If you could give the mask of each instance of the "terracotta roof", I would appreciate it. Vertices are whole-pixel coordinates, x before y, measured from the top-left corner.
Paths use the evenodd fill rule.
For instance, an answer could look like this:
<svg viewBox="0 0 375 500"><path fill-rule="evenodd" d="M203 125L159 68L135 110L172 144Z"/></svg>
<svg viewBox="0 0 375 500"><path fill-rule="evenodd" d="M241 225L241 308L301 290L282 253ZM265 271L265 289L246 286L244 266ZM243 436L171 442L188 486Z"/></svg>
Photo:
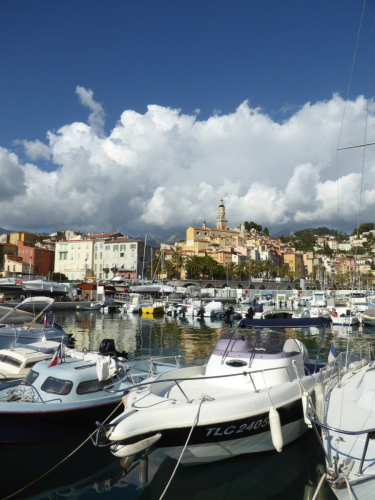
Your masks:
<svg viewBox="0 0 375 500"><path fill-rule="evenodd" d="M197 227L193 227L194 230L209 231L227 232L232 233L238 234L238 232L236 231L231 230L227 230L215 228L208 228L210 227L205 228Z"/></svg>
<svg viewBox="0 0 375 500"><path fill-rule="evenodd" d="M122 236L121 233L117 232L113 232L111 233L105 233L93 234L89 234L85 235L85 238L89 239L93 239L106 238L113 236Z"/></svg>

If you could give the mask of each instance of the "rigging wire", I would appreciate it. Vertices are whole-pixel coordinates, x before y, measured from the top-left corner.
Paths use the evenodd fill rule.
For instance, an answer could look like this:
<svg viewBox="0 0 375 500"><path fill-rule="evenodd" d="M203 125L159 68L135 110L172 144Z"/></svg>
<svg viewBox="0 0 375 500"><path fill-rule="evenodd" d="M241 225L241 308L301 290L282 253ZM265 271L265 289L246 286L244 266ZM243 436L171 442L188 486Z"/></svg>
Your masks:
<svg viewBox="0 0 375 500"><path fill-rule="evenodd" d="M338 151L340 144L344 123L347 105L352 79L356 57L359 43L360 35L362 27L363 19L367 0L364 0L357 36L352 62L346 95L345 100L343 113L341 123L337 145L336 158L336 167L337 189L337 229L338 233L337 238L339 245L340 221L340 203L339 180L339 164Z"/></svg>

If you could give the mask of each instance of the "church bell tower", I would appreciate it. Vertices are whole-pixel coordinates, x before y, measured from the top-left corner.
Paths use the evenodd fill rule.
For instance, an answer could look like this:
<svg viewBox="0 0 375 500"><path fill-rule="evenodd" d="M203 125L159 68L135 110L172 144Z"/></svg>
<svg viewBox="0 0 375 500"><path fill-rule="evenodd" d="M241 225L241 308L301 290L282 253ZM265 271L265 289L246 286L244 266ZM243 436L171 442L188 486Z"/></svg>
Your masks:
<svg viewBox="0 0 375 500"><path fill-rule="evenodd" d="M226 230L227 230L227 224L228 222L226 218L225 217L225 207L223 203L223 201L221 198L218 211L217 224L217 229Z"/></svg>

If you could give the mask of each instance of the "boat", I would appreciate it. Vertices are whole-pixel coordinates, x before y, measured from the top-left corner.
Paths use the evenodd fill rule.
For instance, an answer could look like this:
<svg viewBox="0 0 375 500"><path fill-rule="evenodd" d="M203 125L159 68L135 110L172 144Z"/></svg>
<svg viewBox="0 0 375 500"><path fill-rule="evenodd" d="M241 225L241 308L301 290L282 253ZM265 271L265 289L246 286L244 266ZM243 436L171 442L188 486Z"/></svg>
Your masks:
<svg viewBox="0 0 375 500"><path fill-rule="evenodd" d="M252 327L275 328L295 328L321 326L325 326L329 323L329 318L325 316L321 316L311 317L308 310L305 311L300 315L292 311L268 310L254 316L254 318L248 317L242 319L241 324L242 327Z"/></svg>
<svg viewBox="0 0 375 500"><path fill-rule="evenodd" d="M141 307L141 314L144 315L160 315L164 314L165 310L165 307L163 303L155 302L154 303L144 306Z"/></svg>
<svg viewBox="0 0 375 500"><path fill-rule="evenodd" d="M370 500L374 499L375 476L375 378L373 352L371 343L367 343L358 346L349 351L342 352L334 359L320 372L315 389L312 395L307 415L315 428L321 428L321 442L324 448L327 469L326 478L337 498L341 500L357 499L362 500Z"/></svg>
<svg viewBox="0 0 375 500"><path fill-rule="evenodd" d="M22 379L26 376L34 365L40 361L50 359L52 358L59 345L59 342L49 341L42 341L29 344L20 345L7 349L0 349L0 382Z"/></svg>
<svg viewBox="0 0 375 500"><path fill-rule="evenodd" d="M327 305L327 303L326 292L322 291L316 291L318 292L314 292L313 295L310 305L313 306L326 307Z"/></svg>
<svg viewBox="0 0 375 500"><path fill-rule="evenodd" d="M359 316L357 316L357 311L350 307L346 307L338 306L333 308L331 312L332 324L335 325L350 326L354 326L359 324Z"/></svg>
<svg viewBox="0 0 375 500"><path fill-rule="evenodd" d="M96 310L100 310L104 306L104 302L92 302L89 304L81 305L77 305L76 309L79 310L92 311Z"/></svg>
<svg viewBox="0 0 375 500"><path fill-rule="evenodd" d="M179 366L179 360L174 356L175 363L162 362L162 358L128 362L125 353L117 353L112 339L103 339L98 353L77 351L73 349L62 348L62 360L55 366L51 365L54 361L47 360L36 363L22 382L5 382L1 385L0 396L0 443L31 442L39 442L94 431L96 420L108 417L119 405L123 391L129 386L153 375L163 373ZM114 394L104 391L105 385L114 384L121 391Z"/></svg>
<svg viewBox="0 0 375 500"><path fill-rule="evenodd" d="M237 328L230 333L223 333L216 345L207 365L181 368L148 380L131 388L124 399L125 411L108 424L98 426L97 445L110 447L114 456L123 457L133 455L151 446L162 449L169 456L189 465L212 462L247 453L281 450L283 446L294 441L307 431L304 414L303 394L308 394L314 387L315 375L305 375L314 369L309 363L307 351L301 342L281 332L257 330L249 331Z"/></svg>
<svg viewBox="0 0 375 500"><path fill-rule="evenodd" d="M369 308L363 311L364 312L359 313L359 318L362 323L369 326L375 326L375 310L374 308L372 309Z"/></svg>
<svg viewBox="0 0 375 500"><path fill-rule="evenodd" d="M37 341L48 340L67 343L72 342L72 336L63 332L62 327L55 322L53 313L47 312L50 307L54 303L54 299L49 297L30 297L25 299L14 308L5 314L0 320L0 348L4 349L12 346L17 343L26 344ZM7 318L15 311L22 308L23 305L38 305L42 302L44 307L40 313L32 317L30 321L21 326L15 326L11 324L4 323ZM38 320L43 322L37 323Z"/></svg>

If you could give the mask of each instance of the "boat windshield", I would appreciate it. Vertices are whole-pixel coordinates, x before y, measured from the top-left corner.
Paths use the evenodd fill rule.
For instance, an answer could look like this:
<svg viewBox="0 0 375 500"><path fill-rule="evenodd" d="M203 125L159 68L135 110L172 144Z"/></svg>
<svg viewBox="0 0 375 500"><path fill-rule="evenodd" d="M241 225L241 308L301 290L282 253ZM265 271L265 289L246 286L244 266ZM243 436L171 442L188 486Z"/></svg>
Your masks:
<svg viewBox="0 0 375 500"><path fill-rule="evenodd" d="M249 355L254 352L257 355L277 355L289 353L289 355L295 355L301 352L300 343L293 338L282 332L272 331L267 331L261 332L254 330L249 331L240 331L235 333L231 340L231 333L223 333L216 345L215 349L215 353L221 355L226 351L229 355L243 354L248 353Z"/></svg>

